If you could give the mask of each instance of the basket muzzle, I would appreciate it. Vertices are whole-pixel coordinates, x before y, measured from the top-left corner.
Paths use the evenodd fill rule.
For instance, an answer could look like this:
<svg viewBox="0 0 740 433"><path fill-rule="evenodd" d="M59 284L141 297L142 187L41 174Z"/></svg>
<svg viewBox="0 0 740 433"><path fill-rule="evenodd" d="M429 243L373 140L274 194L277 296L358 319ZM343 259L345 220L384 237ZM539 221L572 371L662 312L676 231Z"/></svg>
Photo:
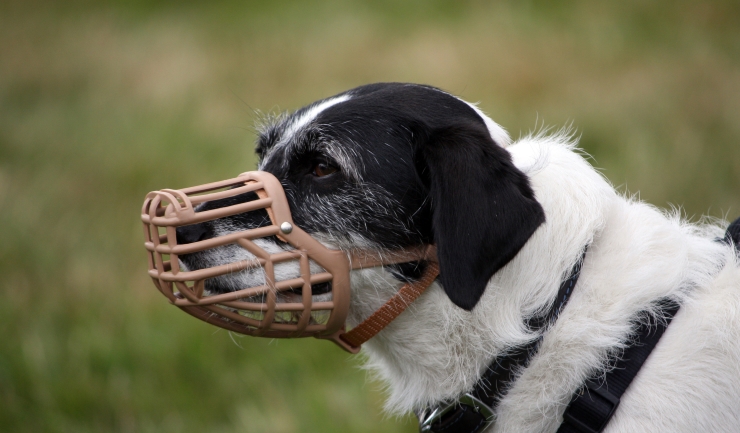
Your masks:
<svg viewBox="0 0 740 433"><path fill-rule="evenodd" d="M158 290L175 305L191 315L216 326L243 334L273 338L314 337L332 340L350 353L360 349L347 344L342 338L350 303L350 269L360 268L425 259L429 252L422 248L405 250L381 256L371 252L349 254L343 251L330 249L294 224L285 193L278 179L268 172L255 171L244 173L236 178L179 190L165 189L148 193L142 208L142 218L149 265L149 274ZM176 228L262 210L269 215L271 224L188 243L178 243ZM234 244L247 252L248 259L191 270L181 264L180 256L202 252ZM254 273L262 276L260 284L223 293L210 293L205 281L241 272ZM209 210L195 211L198 204L228 198L251 192L256 193L257 199ZM277 252L268 252L255 241L276 236L287 244ZM278 279L275 268L293 262L291 278ZM323 286L320 296L314 296L311 288L315 285Z"/></svg>

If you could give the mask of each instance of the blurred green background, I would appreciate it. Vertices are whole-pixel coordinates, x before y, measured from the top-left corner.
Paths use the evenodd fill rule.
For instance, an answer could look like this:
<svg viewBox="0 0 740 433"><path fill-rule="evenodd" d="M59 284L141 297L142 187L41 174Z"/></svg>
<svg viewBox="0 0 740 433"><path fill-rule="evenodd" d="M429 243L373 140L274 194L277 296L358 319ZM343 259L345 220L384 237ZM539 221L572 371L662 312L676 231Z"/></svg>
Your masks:
<svg viewBox="0 0 740 433"><path fill-rule="evenodd" d="M169 306L147 278L139 212L144 195L152 189L183 187L225 178L256 167L252 152L254 113L291 109L360 84L378 81L410 81L435 85L475 102L516 137L544 124L559 127L572 121L595 163L616 186L658 206L680 205L693 220L704 214L733 219L740 212L740 2L734 1L404 1L177 1L47 2L6 0L0 3L0 431L21 432L414 432L413 418L384 418L380 385L367 379L358 361L327 343L314 340L274 341L238 337L199 322Z"/></svg>

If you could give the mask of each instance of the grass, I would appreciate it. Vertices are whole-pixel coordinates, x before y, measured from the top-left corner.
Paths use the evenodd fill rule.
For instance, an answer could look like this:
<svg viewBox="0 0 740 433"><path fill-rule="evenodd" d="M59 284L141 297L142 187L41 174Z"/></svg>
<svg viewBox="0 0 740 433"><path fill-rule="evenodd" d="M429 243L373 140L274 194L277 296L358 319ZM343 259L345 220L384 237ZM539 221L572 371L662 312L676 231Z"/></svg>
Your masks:
<svg viewBox="0 0 740 433"><path fill-rule="evenodd" d="M0 423L3 431L94 432L106 431L313 432L416 431L411 418L384 419L379 384L368 382L357 361L327 343L312 340L274 341L231 336L173 310L147 280L138 213L143 197L149 190L192 185L224 178L255 167L252 152L254 112L289 109L372 80L432 83L476 102L516 137L542 124L560 126L571 121L582 136L582 145L613 183L659 206L681 205L689 216L735 217L740 214L740 12L736 2L566 2L338 1L315 4L296 1L198 2L5 2L0 8L0 228L0 296Z"/></svg>

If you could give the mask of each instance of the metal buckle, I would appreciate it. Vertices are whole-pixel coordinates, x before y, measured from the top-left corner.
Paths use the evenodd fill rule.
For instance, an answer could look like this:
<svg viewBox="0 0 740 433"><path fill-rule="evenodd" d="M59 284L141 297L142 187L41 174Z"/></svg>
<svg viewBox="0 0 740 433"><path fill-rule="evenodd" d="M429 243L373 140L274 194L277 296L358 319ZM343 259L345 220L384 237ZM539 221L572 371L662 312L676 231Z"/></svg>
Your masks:
<svg viewBox="0 0 740 433"><path fill-rule="evenodd" d="M486 421L482 426L481 430L484 430L495 422L495 415L493 409L476 397L470 393L466 393L455 401L443 403L437 406L432 411L428 408L417 414L419 421L419 432L423 433L431 431L432 426L435 422L439 421L448 413L452 411L458 406L468 406L474 411L481 414Z"/></svg>

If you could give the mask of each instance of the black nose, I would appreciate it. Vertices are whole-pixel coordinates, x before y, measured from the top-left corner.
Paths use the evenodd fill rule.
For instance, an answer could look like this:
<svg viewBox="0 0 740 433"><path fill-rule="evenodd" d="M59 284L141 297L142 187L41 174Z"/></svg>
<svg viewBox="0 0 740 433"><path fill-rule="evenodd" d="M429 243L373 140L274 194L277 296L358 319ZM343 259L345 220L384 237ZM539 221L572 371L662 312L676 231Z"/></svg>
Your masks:
<svg viewBox="0 0 740 433"><path fill-rule="evenodd" d="M203 223L184 226L176 228L176 236L178 244L187 244L207 239L209 236L209 230L207 226Z"/></svg>

